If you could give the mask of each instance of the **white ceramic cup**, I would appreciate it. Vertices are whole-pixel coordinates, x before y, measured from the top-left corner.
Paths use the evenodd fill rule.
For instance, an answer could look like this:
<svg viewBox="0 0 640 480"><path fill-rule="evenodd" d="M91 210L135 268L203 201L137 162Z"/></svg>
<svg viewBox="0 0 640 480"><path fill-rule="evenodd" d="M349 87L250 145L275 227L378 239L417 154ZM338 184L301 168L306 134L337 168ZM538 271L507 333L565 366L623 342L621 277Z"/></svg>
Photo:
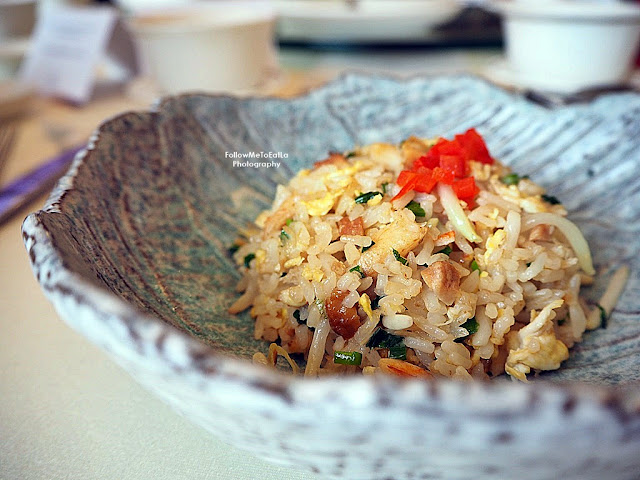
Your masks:
<svg viewBox="0 0 640 480"><path fill-rule="evenodd" d="M509 64L521 81L531 87L562 92L572 92L582 89L617 84L625 81L630 73L640 39L640 8L635 5L615 2L573 1L552 0L540 1L521 1L511 2L495 1L504 17L504 29L506 44L506 53Z"/></svg>
<svg viewBox="0 0 640 480"><path fill-rule="evenodd" d="M137 41L142 59L142 70L150 75L164 93L173 94L188 91L199 91L244 93L256 90L274 70L277 65L274 44L275 13L267 2L245 1L217 1L196 3L181 7L152 11L138 12L130 18L128 23Z"/></svg>

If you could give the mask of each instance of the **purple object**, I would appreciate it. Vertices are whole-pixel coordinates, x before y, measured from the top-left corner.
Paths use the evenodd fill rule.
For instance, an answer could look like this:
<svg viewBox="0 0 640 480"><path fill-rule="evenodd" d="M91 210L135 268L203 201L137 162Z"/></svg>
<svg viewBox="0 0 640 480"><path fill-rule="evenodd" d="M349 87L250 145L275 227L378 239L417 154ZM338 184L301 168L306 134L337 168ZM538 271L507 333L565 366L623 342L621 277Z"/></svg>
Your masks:
<svg viewBox="0 0 640 480"><path fill-rule="evenodd" d="M27 204L54 186L55 182L63 175L77 153L86 146L82 145L71 149L64 152L13 181L0 190L0 224L5 222L18 212Z"/></svg>

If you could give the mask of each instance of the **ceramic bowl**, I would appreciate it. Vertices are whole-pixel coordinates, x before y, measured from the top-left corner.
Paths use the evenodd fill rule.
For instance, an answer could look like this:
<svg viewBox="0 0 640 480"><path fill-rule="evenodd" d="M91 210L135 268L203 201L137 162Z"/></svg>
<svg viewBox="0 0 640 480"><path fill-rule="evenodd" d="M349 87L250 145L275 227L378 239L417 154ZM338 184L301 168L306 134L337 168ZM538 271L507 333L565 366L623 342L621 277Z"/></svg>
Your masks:
<svg viewBox="0 0 640 480"><path fill-rule="evenodd" d="M193 90L204 90L212 92L230 92L237 93L255 90L273 76L277 68L276 52L274 44L275 12L267 1L218 1L209 1L191 2L184 5L138 11L127 18L127 23L137 43L141 57L142 69L155 81L162 92L172 94Z"/></svg>
<svg viewBox="0 0 640 480"><path fill-rule="evenodd" d="M623 83L628 80L640 43L640 5L622 1L564 0L489 0L488 5L498 11L504 18L504 32L506 47L506 56L513 74L520 84L532 88L566 93L575 92L579 90Z"/></svg>
<svg viewBox="0 0 640 480"><path fill-rule="evenodd" d="M51 195L45 207L24 220L23 235L34 272L44 292L68 324L105 350L141 383L187 417L233 445L275 462L315 472L330 478L355 480L468 479L636 479L640 468L640 198L640 94L620 94L603 97L593 103L548 110L473 77L455 76L401 80L352 74L296 99L240 99L226 96L188 95L166 98L151 111L126 113L104 122ZM598 275L596 283L584 292L592 302L601 294L613 269L624 263L631 267L630 280L606 328L589 333L560 370L536 377L529 385L499 378L487 383L428 382L375 377L303 378L253 365L250 356L267 345L254 339L249 315L231 316L225 312L236 296L234 287L239 277L227 250L238 232L268 205L277 185L325 154L380 140L397 142L411 134L428 137L453 134L474 126L484 135L493 154L522 174L528 174L563 201L591 244ZM232 152L281 155L279 168L234 168Z"/></svg>

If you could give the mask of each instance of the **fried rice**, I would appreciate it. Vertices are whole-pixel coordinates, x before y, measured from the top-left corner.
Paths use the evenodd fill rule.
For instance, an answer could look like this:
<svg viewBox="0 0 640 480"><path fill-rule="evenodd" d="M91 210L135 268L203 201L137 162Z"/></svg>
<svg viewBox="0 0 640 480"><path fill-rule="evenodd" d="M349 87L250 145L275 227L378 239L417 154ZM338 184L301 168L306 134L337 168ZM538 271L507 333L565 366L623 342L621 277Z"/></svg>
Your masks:
<svg viewBox="0 0 640 480"><path fill-rule="evenodd" d="M577 227L566 218L567 212L561 203L529 178L520 176L491 157L481 137L472 129L449 140L410 137L398 145L376 143L344 153L332 153L310 169L301 171L286 185L278 186L272 207L258 216L254 229L239 241L234 257L243 275L237 289L243 293L228 310L235 314L248 309L255 320L254 337L271 343L267 353L255 353L254 362L274 365L279 355L285 357L297 372L300 361L306 376L343 373L384 374L429 378L440 376L463 379L494 377L505 373L524 382L531 372L557 369L588 328L597 328L603 316L579 297L581 285L592 282L594 271L587 243Z"/></svg>

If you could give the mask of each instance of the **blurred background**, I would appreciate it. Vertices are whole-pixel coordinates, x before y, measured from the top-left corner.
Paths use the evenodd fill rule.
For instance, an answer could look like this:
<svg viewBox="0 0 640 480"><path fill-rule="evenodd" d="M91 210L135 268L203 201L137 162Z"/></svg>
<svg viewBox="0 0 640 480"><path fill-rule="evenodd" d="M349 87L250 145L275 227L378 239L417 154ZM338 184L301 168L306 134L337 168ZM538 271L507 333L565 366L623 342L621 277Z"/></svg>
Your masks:
<svg viewBox="0 0 640 480"><path fill-rule="evenodd" d="M78 105L107 94L124 95L138 102L149 102L163 94L194 90L221 91L242 94L296 93L322 83L347 69L399 75L458 73L473 73L509 88L568 95L587 89L633 86L640 28L640 4L629 1L601 0L246 0L0 0L0 111L5 115L16 108L16 95L26 102L26 93L65 98ZM69 33L73 11L110 11L114 22L106 28L107 43L89 53L76 51L68 44L50 45ZM88 93L74 96L72 84L54 88L52 78L64 78L65 66L60 57L93 56L90 76L81 83L89 84ZM57 31L51 18L68 17L68 24ZM102 40L79 35L76 44Z"/></svg>

